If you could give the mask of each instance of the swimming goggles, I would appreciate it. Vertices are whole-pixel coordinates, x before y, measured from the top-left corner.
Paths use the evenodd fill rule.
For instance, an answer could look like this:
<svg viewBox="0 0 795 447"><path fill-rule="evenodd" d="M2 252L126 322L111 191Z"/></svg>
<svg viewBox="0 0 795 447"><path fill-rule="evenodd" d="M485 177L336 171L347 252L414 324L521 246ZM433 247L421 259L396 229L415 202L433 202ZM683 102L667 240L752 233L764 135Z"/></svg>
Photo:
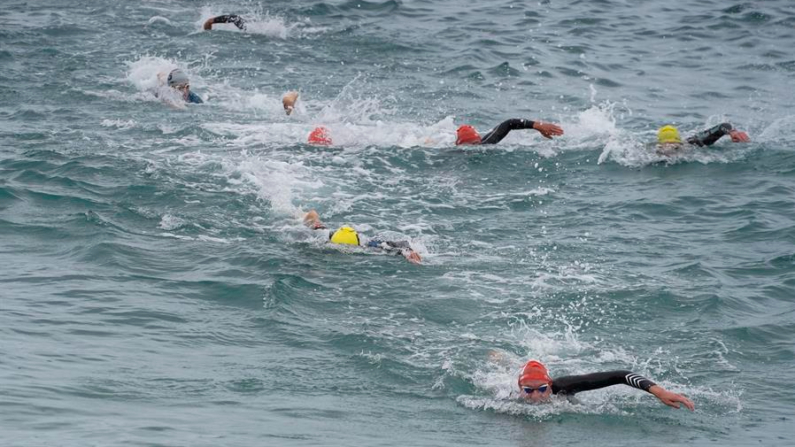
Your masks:
<svg viewBox="0 0 795 447"><path fill-rule="evenodd" d="M548 384L544 384L535 388L524 386L522 386L522 390L527 394L531 394L535 391L537 391L542 394L546 392L548 389L549 385Z"/></svg>

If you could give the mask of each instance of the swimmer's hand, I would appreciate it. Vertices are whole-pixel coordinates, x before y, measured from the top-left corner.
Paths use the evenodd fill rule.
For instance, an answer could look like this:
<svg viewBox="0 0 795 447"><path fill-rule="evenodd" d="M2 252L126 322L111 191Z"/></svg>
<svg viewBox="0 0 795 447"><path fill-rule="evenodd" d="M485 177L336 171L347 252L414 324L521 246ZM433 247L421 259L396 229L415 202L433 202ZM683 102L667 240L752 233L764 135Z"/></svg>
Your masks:
<svg viewBox="0 0 795 447"><path fill-rule="evenodd" d="M285 112L289 116L294 110L295 103L298 99L299 93L295 91L290 91L285 94L282 101Z"/></svg>
<svg viewBox="0 0 795 447"><path fill-rule="evenodd" d="M694 403L689 399L679 394L668 391L658 385L653 385L649 390L649 392L659 399L663 404L679 409L681 404L682 404L691 411L694 411Z"/></svg>
<svg viewBox="0 0 795 447"><path fill-rule="evenodd" d="M738 130L737 131L736 129L729 132L729 136L730 136L733 142L750 142L750 139L746 132Z"/></svg>
<svg viewBox="0 0 795 447"><path fill-rule="evenodd" d="M546 123L538 121L533 122L533 128L539 132L544 137L551 140L555 136L560 136L564 133L562 128L555 124L550 123Z"/></svg>
<svg viewBox="0 0 795 447"><path fill-rule="evenodd" d="M417 265L421 264L421 258L419 254L413 250L411 249L405 249L407 250L402 250L401 253L410 263Z"/></svg>
<svg viewBox="0 0 795 447"><path fill-rule="evenodd" d="M215 17L212 17L208 19L208 20L204 22L203 29L206 30L210 30L212 29L212 25L214 22Z"/></svg>

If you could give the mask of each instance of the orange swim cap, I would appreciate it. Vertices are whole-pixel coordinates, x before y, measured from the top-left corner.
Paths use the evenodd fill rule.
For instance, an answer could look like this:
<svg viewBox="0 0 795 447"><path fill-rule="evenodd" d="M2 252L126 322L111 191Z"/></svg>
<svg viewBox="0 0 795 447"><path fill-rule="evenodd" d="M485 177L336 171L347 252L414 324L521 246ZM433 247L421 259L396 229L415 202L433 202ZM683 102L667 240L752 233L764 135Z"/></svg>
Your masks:
<svg viewBox="0 0 795 447"><path fill-rule="evenodd" d="M466 125L461 125L457 130L457 136L456 145L466 145L481 144L482 141L480 136L476 130L472 126Z"/></svg>
<svg viewBox="0 0 795 447"><path fill-rule="evenodd" d="M309 135L308 139L308 143L314 145L328 146L332 144L332 140L329 133L328 129L322 126L318 126Z"/></svg>
<svg viewBox="0 0 795 447"><path fill-rule="evenodd" d="M548 383L552 383L552 380L548 374L547 368L541 363L535 360L531 360L526 363L518 380L520 388L523 381L533 380L544 381Z"/></svg>

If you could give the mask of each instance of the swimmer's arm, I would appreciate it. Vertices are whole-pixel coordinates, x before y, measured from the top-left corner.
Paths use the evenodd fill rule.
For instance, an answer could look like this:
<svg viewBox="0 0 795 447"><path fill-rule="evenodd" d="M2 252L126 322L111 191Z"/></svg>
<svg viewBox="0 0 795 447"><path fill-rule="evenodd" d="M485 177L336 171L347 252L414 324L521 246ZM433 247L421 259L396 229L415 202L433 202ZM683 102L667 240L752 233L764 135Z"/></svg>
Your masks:
<svg viewBox="0 0 795 447"><path fill-rule="evenodd" d="M318 213L314 210L310 210L310 211L306 213L303 219L304 225L314 230L321 229L326 229L327 227L322 222L319 217Z"/></svg>
<svg viewBox="0 0 795 447"><path fill-rule="evenodd" d="M377 247L391 254L400 254L408 261L413 264L420 264L422 260L420 255L410 247L409 241L384 241L374 240L367 244L372 247Z"/></svg>
<svg viewBox="0 0 795 447"><path fill-rule="evenodd" d="M523 119L514 118L503 122L483 136L482 140L482 144L496 144L507 136L512 130L529 129L535 129L546 138L550 139L554 136L558 136L563 135L563 131L559 126L555 124Z"/></svg>
<svg viewBox="0 0 795 447"><path fill-rule="evenodd" d="M619 370L558 378L553 381L553 393L558 394L574 394L578 392L592 390L620 384L626 385L646 391L652 394L665 404L680 409L680 403L692 411L694 407L693 402L681 395L666 390L645 377L626 370Z"/></svg>
<svg viewBox="0 0 795 447"><path fill-rule="evenodd" d="M213 24L222 23L232 23L241 30L245 30L245 22L240 16L236 15L220 15L222 16L213 17L204 22L203 29L206 30L211 30Z"/></svg>
<svg viewBox="0 0 795 447"><path fill-rule="evenodd" d="M710 146L717 142L721 138L726 135L730 136L733 142L749 142L750 140L747 133L734 128L730 123L722 123L718 125L694 135L687 139L688 143L699 146Z"/></svg>
<svg viewBox="0 0 795 447"><path fill-rule="evenodd" d="M282 100L284 109L286 114L289 115L294 111L294 107L299 95L298 91L292 91L285 93Z"/></svg>

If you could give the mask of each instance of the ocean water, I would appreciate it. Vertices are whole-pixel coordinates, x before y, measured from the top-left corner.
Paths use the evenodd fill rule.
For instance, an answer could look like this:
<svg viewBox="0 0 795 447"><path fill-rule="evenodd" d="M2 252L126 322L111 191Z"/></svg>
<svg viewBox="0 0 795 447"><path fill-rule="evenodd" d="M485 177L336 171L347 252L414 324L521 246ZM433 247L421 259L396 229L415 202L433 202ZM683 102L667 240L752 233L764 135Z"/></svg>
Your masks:
<svg viewBox="0 0 795 447"><path fill-rule="evenodd" d="M759 2L611 0L531 2L430 0L253 2L5 0L0 13L0 446L298 446L793 445L795 435L795 203L795 87L795 3L785 0ZM696 412L668 408L646 393L620 386L580 394L577 400L530 406L515 399L516 372L529 357L543 360L555 376L628 368L694 400ZM406 238L424 259L418 267L398 257L332 247L301 224L302 213L315 208L330 226L351 224L364 234ZM752 142L687 150L670 159L656 155L650 145L659 126L674 123L686 134L725 121L749 132ZM566 135L549 142L532 131L516 131L497 146L456 148L455 127L470 123L482 131L513 117L559 122ZM205 105L177 106L155 96L158 73L182 67ZM228 24L204 33L202 21L219 13L239 13L250 23L245 33ZM332 147L309 147L305 139L315 125L326 125L335 141ZM301 92L296 113L285 117L279 98L292 88Z"/></svg>

